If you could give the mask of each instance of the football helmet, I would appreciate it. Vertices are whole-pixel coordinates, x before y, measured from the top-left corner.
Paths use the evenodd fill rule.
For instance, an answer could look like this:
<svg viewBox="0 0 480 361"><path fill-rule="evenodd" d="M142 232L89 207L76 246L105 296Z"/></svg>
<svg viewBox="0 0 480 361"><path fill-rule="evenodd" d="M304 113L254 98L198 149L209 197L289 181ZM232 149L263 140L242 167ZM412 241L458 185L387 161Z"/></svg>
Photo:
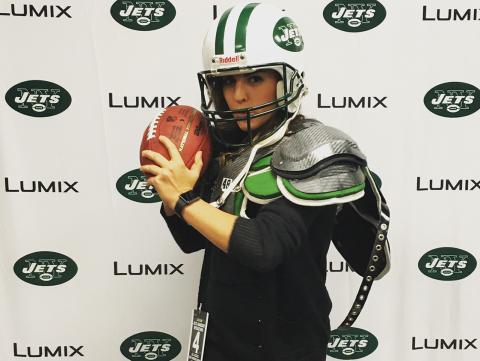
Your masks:
<svg viewBox="0 0 480 361"><path fill-rule="evenodd" d="M291 119L298 113L302 98L307 91L303 80L302 61L304 45L302 37L296 24L285 12L271 5L259 3L246 3L230 8L214 21L204 40L203 49L203 70L197 74L201 91L201 109L209 121L213 136L226 147L239 147L256 144L272 136L278 140L283 136ZM228 107L223 95L222 78L227 76L251 73L269 68L279 74L277 85L277 98L270 102L251 107L233 110ZM249 120L274 112L274 126L269 126L267 131L254 137ZM247 121L247 133L241 132L236 122L242 120Z"/></svg>

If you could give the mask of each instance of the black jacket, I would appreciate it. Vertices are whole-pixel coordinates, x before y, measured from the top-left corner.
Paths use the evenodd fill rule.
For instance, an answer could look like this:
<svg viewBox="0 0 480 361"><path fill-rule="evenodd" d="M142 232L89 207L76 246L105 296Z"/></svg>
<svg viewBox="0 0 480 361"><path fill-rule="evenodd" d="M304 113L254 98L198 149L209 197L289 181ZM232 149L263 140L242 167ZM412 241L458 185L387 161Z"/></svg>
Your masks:
<svg viewBox="0 0 480 361"><path fill-rule="evenodd" d="M336 206L310 207L296 205L281 197L265 206L249 205L247 213L251 219L238 218L234 227L227 255L217 248L194 229L175 216L169 217L162 213L175 240L186 254L205 248L198 299L210 314L204 361L324 361L330 328L328 315L331 309L331 302L325 286L326 272L326 257L335 222Z"/></svg>

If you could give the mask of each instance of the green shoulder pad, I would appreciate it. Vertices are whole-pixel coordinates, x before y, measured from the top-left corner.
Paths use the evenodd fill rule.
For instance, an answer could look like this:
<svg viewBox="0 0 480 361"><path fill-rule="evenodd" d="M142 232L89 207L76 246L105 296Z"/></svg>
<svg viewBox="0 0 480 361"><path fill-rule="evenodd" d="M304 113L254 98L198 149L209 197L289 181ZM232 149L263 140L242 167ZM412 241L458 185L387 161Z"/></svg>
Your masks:
<svg viewBox="0 0 480 361"><path fill-rule="evenodd" d="M272 156L270 155L261 159L254 163L242 186L243 195L250 201L259 204L266 204L282 196L299 205L312 206L318 206L350 202L362 197L365 186L365 178L362 167L352 164L333 164L321 170L312 176L300 179L289 179L276 175L272 170L270 165Z"/></svg>
<svg viewBox="0 0 480 361"><path fill-rule="evenodd" d="M265 204L280 197L281 193L277 185L276 177L272 172L270 165L272 155L269 155L260 159L253 164L248 175L243 183L242 190L248 200L258 204Z"/></svg>

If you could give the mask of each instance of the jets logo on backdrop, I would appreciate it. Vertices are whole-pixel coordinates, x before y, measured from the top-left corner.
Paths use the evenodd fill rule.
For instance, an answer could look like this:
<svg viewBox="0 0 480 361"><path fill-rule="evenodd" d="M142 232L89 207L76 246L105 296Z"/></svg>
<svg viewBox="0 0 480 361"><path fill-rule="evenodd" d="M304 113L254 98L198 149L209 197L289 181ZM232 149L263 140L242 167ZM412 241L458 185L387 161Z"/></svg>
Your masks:
<svg viewBox="0 0 480 361"><path fill-rule="evenodd" d="M463 279L472 273L476 269L477 262L473 255L468 252L461 249L450 247L443 247L434 249L424 254L420 259L418 263L419 270L425 275L434 279L446 281L451 281Z"/></svg>
<svg viewBox="0 0 480 361"><path fill-rule="evenodd" d="M378 340L373 334L365 330L358 328L352 328L354 327L346 329L339 329L333 330L330 334L330 340L327 346L327 354L332 357L339 359L344 359L348 360L353 359L358 359L369 355L375 351L378 345Z"/></svg>
<svg viewBox="0 0 480 361"><path fill-rule="evenodd" d="M297 52L303 50L304 45L302 36L301 35L296 24L293 21L293 20L287 17L283 17L278 21L274 27L273 38L276 44L282 48L288 51Z"/></svg>
<svg viewBox="0 0 480 361"><path fill-rule="evenodd" d="M40 80L32 80L22 82L10 88L5 95L6 102L11 108L22 114L35 117L46 117L56 115L64 111L70 106L72 99L67 90L56 84L48 81Z"/></svg>
<svg viewBox="0 0 480 361"><path fill-rule="evenodd" d="M141 361L146 360L150 361L154 360L163 361L169 361L176 357L181 352L181 344L176 338L166 333L153 331L144 332L138 333L129 337L123 341L120 347L120 351L127 359L132 360Z"/></svg>
<svg viewBox="0 0 480 361"><path fill-rule="evenodd" d="M123 196L130 200L137 202L144 203L152 203L159 202L160 199L154 187L149 185L147 182L147 177L139 169L135 169L124 174L117 180L116 187L119 193Z"/></svg>
<svg viewBox="0 0 480 361"><path fill-rule="evenodd" d="M166 0L158 1L122 0L118 0L111 6L111 14L115 21L129 29L143 31L157 30L167 25L172 22L176 15L176 10L172 3Z"/></svg>
<svg viewBox="0 0 480 361"><path fill-rule="evenodd" d="M428 110L437 115L445 117L460 117L472 114L480 108L480 90L476 87L467 83L457 82L446 82L438 85L428 91L424 98L424 103Z"/></svg>
<svg viewBox="0 0 480 361"><path fill-rule="evenodd" d="M380 2L374 0L372 1L368 1L334 0L326 6L323 12L324 19L332 26L337 29L348 32L362 32L374 28L382 23L386 16L386 10Z"/></svg>
<svg viewBox="0 0 480 361"><path fill-rule="evenodd" d="M60 253L47 251L39 251L27 255L19 259L14 265L14 273L22 280L33 285L46 286L58 285L67 282L75 276L78 270L76 263L70 258Z"/></svg>

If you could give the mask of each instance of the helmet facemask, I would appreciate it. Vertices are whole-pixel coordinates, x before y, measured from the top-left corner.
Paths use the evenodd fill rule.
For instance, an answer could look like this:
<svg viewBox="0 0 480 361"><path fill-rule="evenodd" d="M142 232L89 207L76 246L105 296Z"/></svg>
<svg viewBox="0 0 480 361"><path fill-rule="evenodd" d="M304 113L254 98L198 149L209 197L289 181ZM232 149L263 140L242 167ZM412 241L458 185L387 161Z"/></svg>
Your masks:
<svg viewBox="0 0 480 361"><path fill-rule="evenodd" d="M227 147L234 148L248 146L267 138L279 129L299 107L301 98L305 89L302 76L295 68L285 63L271 63L245 67L235 67L212 71L205 71L197 73L201 92L201 108L204 114L208 118L213 135L218 142ZM279 76L275 100L252 107L230 110L224 98L222 81L225 76L253 73L260 70L274 70ZM256 130L251 130L251 120L271 113L275 113L269 121ZM243 131L237 126L237 121L246 121L247 131Z"/></svg>

